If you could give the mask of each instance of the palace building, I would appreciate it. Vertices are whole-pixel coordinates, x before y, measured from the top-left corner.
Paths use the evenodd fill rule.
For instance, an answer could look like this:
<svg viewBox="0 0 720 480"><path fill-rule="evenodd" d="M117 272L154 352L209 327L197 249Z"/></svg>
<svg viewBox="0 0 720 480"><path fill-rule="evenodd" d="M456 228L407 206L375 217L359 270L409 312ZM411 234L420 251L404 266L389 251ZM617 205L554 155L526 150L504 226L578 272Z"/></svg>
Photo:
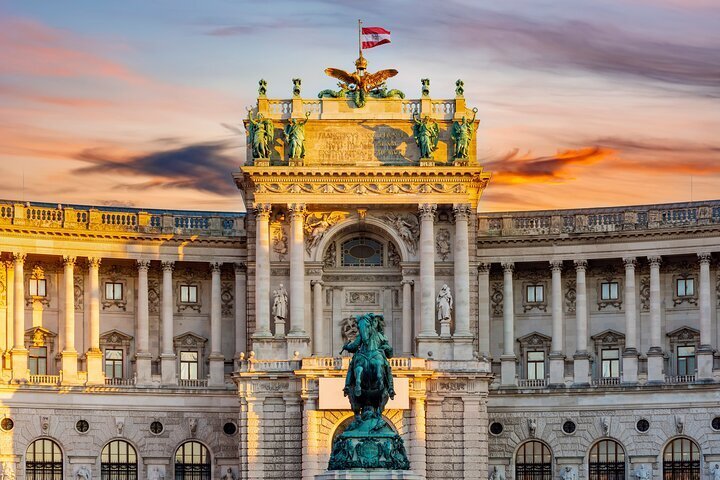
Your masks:
<svg viewBox="0 0 720 480"><path fill-rule="evenodd" d="M247 161L232 173L239 190L237 214L0 201L0 479L312 479L326 470L333 440L347 425L352 414L342 393L349 357L338 352L356 333L353 317L366 312L382 313L394 356L391 360L397 393L384 414L404 440L412 471L430 480L469 479L720 479L720 330L717 317L720 306L720 201L552 211L484 213L481 197L493 180L478 162L473 134L483 116L466 105L460 81L454 99L432 100L426 84L418 101L381 88L360 99L355 91L325 92L321 98L302 98L299 81L290 100L271 100L262 81L257 103L245 123L249 133Z"/></svg>

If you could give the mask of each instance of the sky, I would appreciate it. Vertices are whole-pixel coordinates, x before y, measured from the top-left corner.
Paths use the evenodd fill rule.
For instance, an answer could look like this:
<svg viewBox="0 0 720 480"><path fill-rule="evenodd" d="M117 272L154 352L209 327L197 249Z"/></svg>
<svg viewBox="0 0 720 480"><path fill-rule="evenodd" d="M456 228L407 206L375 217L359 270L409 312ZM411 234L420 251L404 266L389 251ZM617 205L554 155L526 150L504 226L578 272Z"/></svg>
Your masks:
<svg viewBox="0 0 720 480"><path fill-rule="evenodd" d="M322 72L330 66L351 70L357 54L357 20L392 31L392 43L366 51L370 71L394 67L400 73L387 84L418 99L421 78L430 78L432 98L453 98L455 79L464 79L467 105L478 108L478 160L493 176L479 207L486 211L580 208L720 199L720 2L713 0L410 1L358 1L128 0L121 2L0 0L0 198L26 201L197 210L237 211L242 204L231 176L245 160L245 137L237 132L248 107L255 103L258 79L267 79L270 98L290 98L293 78L302 78L303 96L311 97L337 83Z"/></svg>

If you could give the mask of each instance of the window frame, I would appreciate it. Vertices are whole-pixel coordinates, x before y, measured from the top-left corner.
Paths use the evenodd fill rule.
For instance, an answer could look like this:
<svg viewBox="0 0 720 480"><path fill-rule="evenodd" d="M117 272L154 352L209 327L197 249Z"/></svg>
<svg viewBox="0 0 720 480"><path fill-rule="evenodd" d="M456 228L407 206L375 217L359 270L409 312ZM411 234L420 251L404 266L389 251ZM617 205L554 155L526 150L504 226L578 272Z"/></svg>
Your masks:
<svg viewBox="0 0 720 480"><path fill-rule="evenodd" d="M173 454L174 480L210 480L212 472L212 456L209 448L202 443L195 440L189 440L179 445ZM179 457L182 455L184 461L188 457L186 446L191 446L190 457L199 457L200 462L194 462L178 461ZM195 454L195 446L199 448L198 455ZM202 461L204 456L206 461Z"/></svg>
<svg viewBox="0 0 720 480"><path fill-rule="evenodd" d="M28 367L31 375L48 375L48 347L45 345L33 345L28 348ZM44 350L44 356L33 355L33 350ZM43 366L43 372L40 372L39 368L41 364L40 359L44 359ZM35 371L33 373L33 366L35 367Z"/></svg>
<svg viewBox="0 0 720 480"><path fill-rule="evenodd" d="M669 441L662 450L662 478L665 480L693 480L701 478L701 462L702 454L699 445L694 441L686 437L676 437ZM675 457L676 451L675 446L680 445L679 452L679 460L672 459L668 460L668 453L671 457ZM691 460L682 460L686 452L685 446L689 446L688 454Z"/></svg>
<svg viewBox="0 0 720 480"><path fill-rule="evenodd" d="M621 374L620 368L621 366L621 353L619 345L618 347L611 347L601 348L600 353L600 378L620 378ZM605 358L605 352L609 352L613 351L617 353L617 357L613 358ZM610 375L605 375L605 368L606 362L610 364ZM613 370L613 365L616 367ZM613 373L617 373L614 376Z"/></svg>
<svg viewBox="0 0 720 480"><path fill-rule="evenodd" d="M105 299L109 301L123 301L125 291L123 282L119 282L110 280L104 282L105 290ZM119 287L119 296L117 296L117 291ZM108 287L112 287L109 290ZM107 294L110 293L110 295Z"/></svg>
<svg viewBox="0 0 720 480"><path fill-rule="evenodd" d="M533 284L526 284L525 287L526 300L528 304L541 304L545 302L544 288L544 284L540 283ZM539 298L538 297L538 293L540 293ZM531 297L531 291L532 293L532 300Z"/></svg>
<svg viewBox="0 0 720 480"><path fill-rule="evenodd" d="M613 439L605 439L598 441L592 445L588 453L588 480L625 480L625 476L627 468L627 455L622 444ZM608 461L610 453L608 446L612 444L615 448L613 454L615 461ZM594 452L597 457L597 461L593 461ZM601 461L601 455L605 455L605 461ZM601 452L601 446L605 446L605 451Z"/></svg>
<svg viewBox="0 0 720 480"><path fill-rule="evenodd" d="M551 449L545 443L538 440L529 440L522 443L518 448L513 457L515 470L515 479L524 480L552 480L554 456ZM534 461L538 455L535 448L540 448L539 456L542 457L540 462ZM525 461L529 456L531 461L519 462L521 454ZM532 445L532 451L528 454L527 449L528 445Z"/></svg>
<svg viewBox="0 0 720 480"><path fill-rule="evenodd" d="M58 443L51 439L44 437L36 439L30 443L25 451L25 475L26 480L63 480L64 470L64 454ZM53 458L50 462L43 459L47 458L48 454ZM37 445L42 445L41 451L38 453ZM46 446L50 446L50 452L46 453ZM35 460L39 456L44 460ZM30 460L31 454L32 447L32 456L33 460Z"/></svg>
<svg viewBox="0 0 720 480"><path fill-rule="evenodd" d="M525 352L526 367L525 374L527 380L544 380L547 374L546 369L547 356L545 350L529 350ZM542 354L542 360L531 360L532 354Z"/></svg>
<svg viewBox="0 0 720 480"><path fill-rule="evenodd" d="M360 234L345 239L340 242L339 247L340 266L352 268L380 268L385 267L387 263L386 258L387 249L385 243L381 240L369 235ZM377 248L373 248L373 254L367 259L379 256L379 263L365 263L365 259L351 255L348 251L356 245L345 247L352 242L367 242L368 247L370 242L377 244ZM358 262L346 263L346 254L357 260ZM357 244L362 246L362 243Z"/></svg>
<svg viewBox="0 0 720 480"><path fill-rule="evenodd" d="M199 288L197 284L191 283L181 283L179 286L179 300L181 304L188 305L197 305L199 302ZM194 292L194 301L191 297L191 292ZM186 296L184 294L184 292L188 292ZM187 299L183 300L184 295Z"/></svg>
<svg viewBox="0 0 720 480"><path fill-rule="evenodd" d="M697 372L697 346L693 344L679 344L675 346L675 367L677 376L694 376ZM692 348L692 355L680 355L680 348ZM688 359L692 359L692 371L688 370ZM684 360L684 369L681 373L681 359Z"/></svg>
<svg viewBox="0 0 720 480"><path fill-rule="evenodd" d="M199 350L191 350L185 349L178 352L179 369L178 374L180 380L200 380L200 360L201 356ZM195 365L195 377L190 376L186 378L183 375L183 364L191 365L189 366ZM197 355L194 361L187 361L183 360L183 354L190 353Z"/></svg>
<svg viewBox="0 0 720 480"><path fill-rule="evenodd" d="M116 379L125 378L125 349L112 346L107 346L103 351L103 370L106 378L114 378ZM114 352L120 352L120 359L110 359L113 365L113 376L107 376L108 366L107 351ZM114 375L116 366L119 362L120 368L120 376Z"/></svg>
<svg viewBox="0 0 720 480"><path fill-rule="evenodd" d="M695 278L691 276L686 277L680 277L675 279L675 293L678 298L691 298L695 296ZM681 294L681 282L683 286ZM690 291L688 294L688 286Z"/></svg>
<svg viewBox="0 0 720 480"><path fill-rule="evenodd" d="M620 282L613 280L604 280L600 282L600 301L616 301L620 299ZM605 296L605 286L609 287L608 288L608 296ZM615 290L613 295L613 285Z"/></svg>
<svg viewBox="0 0 720 480"><path fill-rule="evenodd" d="M28 285L28 292L31 298L47 298L47 278L40 278L33 276L29 278ZM42 288L40 287L42 284Z"/></svg>
<svg viewBox="0 0 720 480"><path fill-rule="evenodd" d="M138 463L139 457L134 446L125 440L121 439L114 439L106 444L101 451L100 459L101 463L101 480L138 480L138 476L139 468ZM118 460L123 460L120 458L123 453L119 447L124 445L126 458L124 462L120 461L112 461L113 452L111 447L116 444L119 448L115 454ZM134 462L131 460L134 456Z"/></svg>

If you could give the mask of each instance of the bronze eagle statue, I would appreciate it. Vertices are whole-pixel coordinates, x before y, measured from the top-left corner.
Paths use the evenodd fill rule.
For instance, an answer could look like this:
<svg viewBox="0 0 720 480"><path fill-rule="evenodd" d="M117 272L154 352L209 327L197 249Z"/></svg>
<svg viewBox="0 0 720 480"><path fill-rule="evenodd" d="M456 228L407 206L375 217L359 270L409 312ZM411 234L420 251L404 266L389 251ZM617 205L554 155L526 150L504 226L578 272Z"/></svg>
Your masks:
<svg viewBox="0 0 720 480"><path fill-rule="evenodd" d="M329 76L342 81L338 84L342 91L354 92L355 102L358 107L362 107L365 103L366 94L380 87L389 78L393 77L398 74L398 70L390 69L381 70L375 73L366 73L367 61L362 56L355 61L356 71L351 73L335 68L326 68L325 73Z"/></svg>

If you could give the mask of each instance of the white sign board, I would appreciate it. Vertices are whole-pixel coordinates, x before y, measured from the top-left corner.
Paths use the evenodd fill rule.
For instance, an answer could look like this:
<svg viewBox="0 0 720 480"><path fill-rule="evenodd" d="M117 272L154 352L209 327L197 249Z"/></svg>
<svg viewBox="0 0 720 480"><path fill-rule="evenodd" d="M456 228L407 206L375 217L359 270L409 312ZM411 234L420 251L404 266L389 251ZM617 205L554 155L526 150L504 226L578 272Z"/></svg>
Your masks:
<svg viewBox="0 0 720 480"><path fill-rule="evenodd" d="M348 397L343 396L343 389L345 385L345 378L332 377L334 378L319 378L319 410L349 410L351 409ZM404 410L409 409L409 378L394 378L394 387L396 394L394 399L390 399L386 406L386 409L399 409Z"/></svg>

